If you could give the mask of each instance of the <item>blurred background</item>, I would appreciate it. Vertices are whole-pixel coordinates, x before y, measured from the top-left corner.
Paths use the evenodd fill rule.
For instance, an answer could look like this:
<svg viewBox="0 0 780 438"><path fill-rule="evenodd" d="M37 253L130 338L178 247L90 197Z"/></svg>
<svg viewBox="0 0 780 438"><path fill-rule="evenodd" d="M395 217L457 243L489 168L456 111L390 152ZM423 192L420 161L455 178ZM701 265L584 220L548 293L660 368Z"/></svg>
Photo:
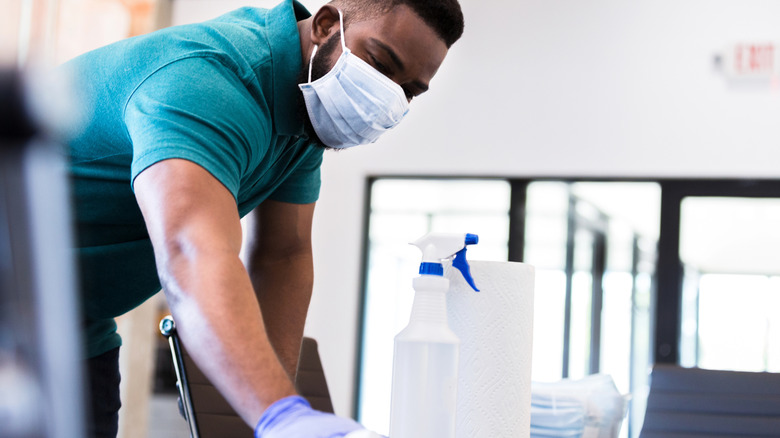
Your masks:
<svg viewBox="0 0 780 438"><path fill-rule="evenodd" d="M633 397L621 436L639 436L650 368L656 362L715 369L780 372L780 268L780 147L780 26L780 3L769 0L616 1L461 0L466 20L466 34L453 47L427 93L414 101L406 121L373 145L324 156L322 191L315 218L315 290L305 334L317 339L337 414L353 415L369 427L387 432L393 337L407 322L418 253L406 244L430 230L477 233L482 238L471 259L522 261L536 266L533 380L552 381L603 372L612 376L620 391ZM0 62L28 71L54 65L95 47L167 26L209 19L242 5L272 7L277 1L193 0L11 0L0 20ZM164 424L172 405L168 349L155 331L166 304L158 299L122 318L126 351L137 351L135 364L123 363L125 380L143 382L124 419L127 436L176 436L178 423ZM302 1L313 12L325 1Z"/></svg>

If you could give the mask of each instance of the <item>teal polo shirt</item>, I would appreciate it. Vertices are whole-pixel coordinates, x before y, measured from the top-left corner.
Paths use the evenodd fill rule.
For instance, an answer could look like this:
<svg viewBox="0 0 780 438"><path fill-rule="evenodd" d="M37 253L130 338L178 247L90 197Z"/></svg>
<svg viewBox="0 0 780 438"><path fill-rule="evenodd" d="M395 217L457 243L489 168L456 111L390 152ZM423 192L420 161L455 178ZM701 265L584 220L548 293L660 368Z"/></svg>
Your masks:
<svg viewBox="0 0 780 438"><path fill-rule="evenodd" d="M173 27L139 37L132 38L92 51L65 64L62 68L74 78L79 103L89 115L88 123L70 144L70 167L75 215L79 268L88 357L92 357L121 345L113 318L129 311L160 290L152 246L132 189L133 179L151 165L163 160L177 158L189 160L205 168L233 194L241 217L267 199L295 203L312 203L319 195L322 148L311 144L304 134L297 83L302 64L297 21L311 15L297 2L286 0L273 9L243 8L203 23Z"/></svg>

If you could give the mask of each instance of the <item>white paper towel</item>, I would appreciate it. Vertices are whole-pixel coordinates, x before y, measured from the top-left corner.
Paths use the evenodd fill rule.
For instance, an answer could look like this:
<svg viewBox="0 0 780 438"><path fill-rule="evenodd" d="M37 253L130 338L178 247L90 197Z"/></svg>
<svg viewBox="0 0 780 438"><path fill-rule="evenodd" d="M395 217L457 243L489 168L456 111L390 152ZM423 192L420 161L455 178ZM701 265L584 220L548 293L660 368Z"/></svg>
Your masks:
<svg viewBox="0 0 780 438"><path fill-rule="evenodd" d="M470 261L472 276L480 292L473 291L457 270L447 266L445 276L450 279L450 291L447 298L449 324L461 340L457 397L456 438L522 438L530 436L531 379L534 289L534 268L526 264L509 262Z"/></svg>

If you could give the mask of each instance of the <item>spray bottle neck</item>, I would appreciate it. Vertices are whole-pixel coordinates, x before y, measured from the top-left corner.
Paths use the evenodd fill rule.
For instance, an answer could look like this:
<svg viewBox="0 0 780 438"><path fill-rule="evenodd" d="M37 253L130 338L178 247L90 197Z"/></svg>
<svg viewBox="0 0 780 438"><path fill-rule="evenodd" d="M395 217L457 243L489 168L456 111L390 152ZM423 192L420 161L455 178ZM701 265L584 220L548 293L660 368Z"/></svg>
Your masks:
<svg viewBox="0 0 780 438"><path fill-rule="evenodd" d="M427 275L423 274L413 279L413 286L415 290L415 294L410 319L410 323L447 323L446 297L446 293L449 288L449 279L435 275Z"/></svg>
<svg viewBox="0 0 780 438"><path fill-rule="evenodd" d="M424 275L443 276L443 267L441 263L424 262L420 264L419 273L420 275Z"/></svg>

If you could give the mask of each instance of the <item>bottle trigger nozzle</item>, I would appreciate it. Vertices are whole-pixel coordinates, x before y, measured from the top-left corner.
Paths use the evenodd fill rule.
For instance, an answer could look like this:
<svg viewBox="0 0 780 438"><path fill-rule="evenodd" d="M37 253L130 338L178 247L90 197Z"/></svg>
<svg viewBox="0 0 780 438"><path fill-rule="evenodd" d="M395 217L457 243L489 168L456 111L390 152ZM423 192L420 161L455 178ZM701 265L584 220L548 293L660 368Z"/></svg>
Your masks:
<svg viewBox="0 0 780 438"><path fill-rule="evenodd" d="M466 247L457 252L453 261L452 266L460 271L466 281L475 291L479 292L479 290L475 284L470 272L470 267L466 259Z"/></svg>

